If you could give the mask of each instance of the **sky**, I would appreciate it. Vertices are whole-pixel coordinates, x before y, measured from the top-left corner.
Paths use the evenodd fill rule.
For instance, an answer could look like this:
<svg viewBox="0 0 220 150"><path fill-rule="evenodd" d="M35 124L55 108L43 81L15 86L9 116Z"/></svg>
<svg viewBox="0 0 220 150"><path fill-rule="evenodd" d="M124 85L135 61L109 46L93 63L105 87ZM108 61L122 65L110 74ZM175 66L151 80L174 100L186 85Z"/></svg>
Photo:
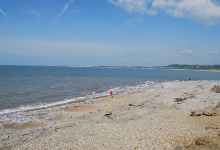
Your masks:
<svg viewBox="0 0 220 150"><path fill-rule="evenodd" d="M173 64L190 64L209 65L220 64L220 0L0 0L0 65L48 65L111 66L163 66Z"/></svg>

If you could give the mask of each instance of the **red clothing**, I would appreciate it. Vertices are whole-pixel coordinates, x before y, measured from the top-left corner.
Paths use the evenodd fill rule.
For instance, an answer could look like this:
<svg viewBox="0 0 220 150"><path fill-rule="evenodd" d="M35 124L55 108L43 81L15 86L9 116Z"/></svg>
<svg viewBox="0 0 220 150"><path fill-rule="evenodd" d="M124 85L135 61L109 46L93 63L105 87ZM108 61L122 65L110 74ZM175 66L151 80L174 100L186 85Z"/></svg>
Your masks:
<svg viewBox="0 0 220 150"><path fill-rule="evenodd" d="M110 95L113 95L113 93L114 92L110 91Z"/></svg>

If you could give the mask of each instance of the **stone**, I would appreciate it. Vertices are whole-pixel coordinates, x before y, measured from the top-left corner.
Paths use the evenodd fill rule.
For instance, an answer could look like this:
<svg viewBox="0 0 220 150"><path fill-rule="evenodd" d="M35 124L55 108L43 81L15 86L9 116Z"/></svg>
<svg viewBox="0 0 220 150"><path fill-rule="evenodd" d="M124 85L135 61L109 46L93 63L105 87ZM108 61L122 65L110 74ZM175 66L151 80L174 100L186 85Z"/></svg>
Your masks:
<svg viewBox="0 0 220 150"><path fill-rule="evenodd" d="M203 113L203 115L207 116L211 116L216 115L215 110L213 109L205 109Z"/></svg>
<svg viewBox="0 0 220 150"><path fill-rule="evenodd" d="M184 150L184 147L182 145L178 144L174 149L175 150Z"/></svg>
<svg viewBox="0 0 220 150"><path fill-rule="evenodd" d="M216 108L211 106L207 106L209 107L206 107L203 113L203 114L207 116L211 116L216 115L216 111L215 113Z"/></svg>
<svg viewBox="0 0 220 150"><path fill-rule="evenodd" d="M216 115L216 111L214 110L217 108L210 106L206 108L204 109L206 110L201 110L191 111L190 117L191 116L199 116L203 115L208 116L212 116Z"/></svg>
<svg viewBox="0 0 220 150"><path fill-rule="evenodd" d="M216 108L219 108L220 110L220 101L219 101L216 106Z"/></svg>
<svg viewBox="0 0 220 150"><path fill-rule="evenodd" d="M191 111L191 115L189 116L199 116L203 115L203 111L199 110L195 110L197 111Z"/></svg>
<svg viewBox="0 0 220 150"><path fill-rule="evenodd" d="M210 90L217 93L220 93L220 83L219 85L216 85Z"/></svg>
<svg viewBox="0 0 220 150"><path fill-rule="evenodd" d="M206 141L206 139L202 138L200 138L196 140L195 143L197 146L204 145L205 145Z"/></svg>

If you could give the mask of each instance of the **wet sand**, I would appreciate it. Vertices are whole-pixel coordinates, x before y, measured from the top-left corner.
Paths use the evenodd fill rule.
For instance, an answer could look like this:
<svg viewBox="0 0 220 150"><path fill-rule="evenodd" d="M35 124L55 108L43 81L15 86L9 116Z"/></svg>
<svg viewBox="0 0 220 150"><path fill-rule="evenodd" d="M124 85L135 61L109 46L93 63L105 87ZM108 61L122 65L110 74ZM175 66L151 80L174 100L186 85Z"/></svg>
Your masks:
<svg viewBox="0 0 220 150"><path fill-rule="evenodd" d="M37 109L26 113L28 122L18 123L14 122L5 124L0 128L0 148L3 149L89 149L112 149L110 150L120 149L125 150L140 149L174 149L178 144L183 145L188 145L198 138L208 136L212 137L217 135L220 130L215 128L220 127L220 116L190 116L191 110L202 110L210 106L215 106L220 100L220 94L210 91L213 86L219 84L220 81L174 81L172 82L164 82L142 89L130 91L109 97L103 97L87 101L83 101L79 103L71 103L46 109ZM175 98L182 98L186 100L179 102L175 102Z"/></svg>

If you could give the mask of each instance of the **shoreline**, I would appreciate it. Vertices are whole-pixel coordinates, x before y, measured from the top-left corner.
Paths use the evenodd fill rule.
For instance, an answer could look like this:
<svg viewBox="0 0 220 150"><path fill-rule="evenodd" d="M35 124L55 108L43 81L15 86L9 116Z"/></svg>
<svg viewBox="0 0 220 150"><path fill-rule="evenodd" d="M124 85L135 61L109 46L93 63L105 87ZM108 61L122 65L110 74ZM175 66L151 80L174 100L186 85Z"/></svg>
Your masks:
<svg viewBox="0 0 220 150"><path fill-rule="evenodd" d="M115 95L111 99L109 96L97 98L90 101L84 101L77 103L70 103L50 108L28 111L23 116L29 118L28 122L23 124L12 123L6 125L0 126L0 148L25 149L48 149L55 148L60 149L64 148L85 149L135 149L173 149L178 143L185 144L196 138L214 134L213 130L206 130L205 127L217 125L216 119L220 116L200 117L196 118L190 116L190 111L196 109L200 110L210 106L215 106L219 99L219 94L210 91L213 86L220 83L220 81L173 81L171 82L159 82L154 85L132 91L128 91ZM175 102L175 98L181 97L186 97L187 99L181 103ZM36 120L32 119L37 116Z"/></svg>
<svg viewBox="0 0 220 150"><path fill-rule="evenodd" d="M183 70L196 71L210 72L220 72L220 70L201 70L197 69L199 70L191 69L176 69L172 68L174 69L170 68L161 68L159 69L168 70Z"/></svg>
<svg viewBox="0 0 220 150"><path fill-rule="evenodd" d="M79 97L77 97L66 99L61 100L56 102L41 104L32 105L22 106L23 107L5 109L0 110L0 115L4 115L16 113L23 112L27 112L37 110L54 108L57 107L74 103L78 103L88 101L97 99L101 98L105 97L104 98L109 96L108 90L101 93L91 94ZM119 95L127 91L133 91L142 89L149 86L153 85L158 82L161 82L159 81L147 81L146 83L142 83L134 86L127 86L118 89L118 87L112 89L114 95Z"/></svg>

